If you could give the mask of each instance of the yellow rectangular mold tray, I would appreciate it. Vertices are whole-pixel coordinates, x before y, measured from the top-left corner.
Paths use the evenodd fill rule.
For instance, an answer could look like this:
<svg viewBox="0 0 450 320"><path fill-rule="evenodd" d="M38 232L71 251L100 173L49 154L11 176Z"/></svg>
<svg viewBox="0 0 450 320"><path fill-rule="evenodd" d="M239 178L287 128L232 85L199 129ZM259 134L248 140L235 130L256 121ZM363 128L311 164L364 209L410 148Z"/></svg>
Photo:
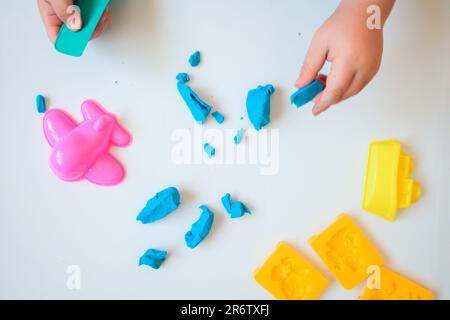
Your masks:
<svg viewBox="0 0 450 320"><path fill-rule="evenodd" d="M309 241L310 244L334 276L345 289L350 290L368 277L367 268L374 265L379 266L383 264L383 259L369 241L364 234L351 219L347 214L341 214L334 223L318 235L311 237Z"/></svg>
<svg viewBox="0 0 450 320"><path fill-rule="evenodd" d="M380 275L371 275L380 277L379 288L368 288L367 285L363 295L358 299L365 300L429 300L433 299L433 292L410 280L386 268L382 267L380 269Z"/></svg>
<svg viewBox="0 0 450 320"><path fill-rule="evenodd" d="M284 242L280 242L274 252L266 261L261 268L255 271L254 276L255 280L277 299L284 300L312 300L318 298L328 285L328 280L303 257L293 248Z"/></svg>
<svg viewBox="0 0 450 320"><path fill-rule="evenodd" d="M412 158L401 151L401 145L399 141L392 140L386 141L379 141L371 143L369 153L365 182L363 200L363 209L369 212L377 215L389 221L396 221L397 208L407 208L420 197L421 189L419 184L411 179L409 177L414 165Z"/></svg>

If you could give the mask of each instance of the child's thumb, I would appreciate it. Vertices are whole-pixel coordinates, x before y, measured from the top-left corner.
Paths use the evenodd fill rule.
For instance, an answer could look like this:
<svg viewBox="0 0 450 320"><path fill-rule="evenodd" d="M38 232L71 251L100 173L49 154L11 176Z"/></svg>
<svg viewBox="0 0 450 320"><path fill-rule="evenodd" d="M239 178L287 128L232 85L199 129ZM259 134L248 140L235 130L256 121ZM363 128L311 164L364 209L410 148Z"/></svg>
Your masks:
<svg viewBox="0 0 450 320"><path fill-rule="evenodd" d="M61 21L67 25L67 27L73 31L77 31L81 29L82 24L81 15L80 11L78 6L73 5L73 0L51 0L51 4L55 13Z"/></svg>

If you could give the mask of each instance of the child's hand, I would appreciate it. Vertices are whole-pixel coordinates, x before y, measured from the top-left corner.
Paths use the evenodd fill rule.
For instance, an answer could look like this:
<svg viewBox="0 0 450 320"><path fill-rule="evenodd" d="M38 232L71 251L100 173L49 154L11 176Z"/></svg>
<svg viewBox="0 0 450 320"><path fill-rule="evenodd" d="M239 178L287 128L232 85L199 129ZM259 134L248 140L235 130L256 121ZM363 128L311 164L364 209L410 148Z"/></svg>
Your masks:
<svg viewBox="0 0 450 320"><path fill-rule="evenodd" d="M80 14L73 5L73 0L38 0L38 5L41 16L49 38L52 43L54 43L61 27L64 23L73 31L79 31L82 27L82 20ZM98 37L110 24L112 20L110 9L107 8L97 26L92 38Z"/></svg>
<svg viewBox="0 0 450 320"><path fill-rule="evenodd" d="M380 29L369 29L367 25L368 14L366 9L372 4L378 5L381 10L381 22L384 23L392 8L395 0L343 0L337 10L322 26L315 34L302 67L299 78L295 83L297 87L303 87L316 79L326 60L331 62L331 70L327 78L325 90L314 99L315 105L312 111L314 115L318 115L333 105L359 93L369 82L377 72L380 66L383 48L383 37L382 24Z"/></svg>

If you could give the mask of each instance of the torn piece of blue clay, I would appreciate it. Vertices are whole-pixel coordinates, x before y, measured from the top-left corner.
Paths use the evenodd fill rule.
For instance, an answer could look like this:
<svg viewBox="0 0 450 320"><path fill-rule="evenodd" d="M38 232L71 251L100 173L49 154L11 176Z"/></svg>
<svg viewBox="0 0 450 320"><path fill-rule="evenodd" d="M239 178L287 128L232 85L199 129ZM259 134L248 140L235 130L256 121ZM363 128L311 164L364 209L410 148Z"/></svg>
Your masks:
<svg viewBox="0 0 450 320"><path fill-rule="evenodd" d="M227 212L230 214L231 218L237 218L241 217L246 213L251 214L251 212L242 202L238 201L232 203L231 196L228 192L226 195L221 198L222 203Z"/></svg>
<svg viewBox="0 0 450 320"><path fill-rule="evenodd" d="M209 144L207 143L205 143L204 146L204 150L206 154L207 154L209 158L212 158L215 154L215 148Z"/></svg>
<svg viewBox="0 0 450 320"><path fill-rule="evenodd" d="M241 143L242 139L243 139L244 129L242 128L238 130L234 138L234 142L236 145Z"/></svg>
<svg viewBox="0 0 450 320"><path fill-rule="evenodd" d="M222 124L224 121L224 117L220 112L216 111L212 113L212 115L215 119L217 123Z"/></svg>
<svg viewBox="0 0 450 320"><path fill-rule="evenodd" d="M270 84L265 86L259 86L255 89L249 91L248 94L246 103L248 116L255 129L259 130L265 126L270 122L270 97L275 91L274 87Z"/></svg>
<svg viewBox="0 0 450 320"><path fill-rule="evenodd" d="M314 80L313 82L306 86L301 88L294 93L291 97L291 104L295 104L297 108L298 108L306 104L315 98L318 94L324 90L324 85L321 81L317 80Z"/></svg>
<svg viewBox="0 0 450 320"><path fill-rule="evenodd" d="M46 106L45 97L42 95L37 95L36 98L36 105L38 113L45 113L46 111Z"/></svg>
<svg viewBox="0 0 450 320"><path fill-rule="evenodd" d="M188 86L184 84L190 80L188 74L184 73L179 73L176 78L178 80L177 85L178 90L191 112L196 122L200 124L204 123L212 108L211 106L202 101L194 91Z"/></svg>
<svg viewBox="0 0 450 320"><path fill-rule="evenodd" d="M139 266L144 265L146 265L154 269L159 269L162 264L165 260L167 256L167 251L160 250L154 249L149 249L141 256L139 262Z"/></svg>
<svg viewBox="0 0 450 320"><path fill-rule="evenodd" d="M214 219L214 213L210 211L206 205L201 205L200 208L202 212L199 219L191 226L191 230L185 234L185 239L186 245L190 248L195 248L209 233L213 223Z"/></svg>
<svg viewBox="0 0 450 320"><path fill-rule="evenodd" d="M201 55L199 51L195 51L190 57L189 60L189 64L193 67L197 67L200 63L201 59Z"/></svg>
<svg viewBox="0 0 450 320"><path fill-rule="evenodd" d="M157 193L153 198L149 199L145 207L142 209L137 218L137 220L142 222L144 224L152 223L165 217L179 207L180 201L180 195L178 190L174 187L170 187Z"/></svg>

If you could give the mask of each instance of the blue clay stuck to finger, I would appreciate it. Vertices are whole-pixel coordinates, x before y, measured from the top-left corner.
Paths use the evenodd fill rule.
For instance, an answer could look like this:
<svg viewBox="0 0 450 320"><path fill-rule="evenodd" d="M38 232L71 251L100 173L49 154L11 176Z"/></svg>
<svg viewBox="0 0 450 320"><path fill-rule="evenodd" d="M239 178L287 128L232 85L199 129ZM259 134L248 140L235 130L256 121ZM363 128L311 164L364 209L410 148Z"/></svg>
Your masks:
<svg viewBox="0 0 450 320"><path fill-rule="evenodd" d="M178 208L180 201L180 195L178 190L174 187L170 187L159 192L152 198L147 202L146 206L142 209L137 218L137 220L145 224L151 223L156 221L162 219Z"/></svg>
<svg viewBox="0 0 450 320"><path fill-rule="evenodd" d="M251 212L246 205L239 201L233 202L232 203L231 196L228 192L225 196L223 196L221 200L224 207L229 214L232 219L241 217L247 213L251 215Z"/></svg>
<svg viewBox="0 0 450 320"><path fill-rule="evenodd" d="M323 83L322 82L318 80L314 80L313 82L306 86L301 88L294 93L291 97L291 104L295 104L297 108L298 108L306 104L314 99L319 93L323 91L325 87Z"/></svg>
<svg viewBox="0 0 450 320"><path fill-rule="evenodd" d="M275 88L271 84L264 86L259 86L255 89L249 91L247 97L246 104L248 116L252 124L256 130L259 130L265 126L270 123L270 114L271 108L270 99L271 95L275 92Z"/></svg>
<svg viewBox="0 0 450 320"><path fill-rule="evenodd" d="M199 206L202 211L199 219L193 224L190 231L185 234L185 239L186 245L190 248L194 248L203 241L203 240L209 233L213 223L214 219L214 213L210 211L206 205Z"/></svg>
<svg viewBox="0 0 450 320"><path fill-rule="evenodd" d="M154 269L159 269L165 260L167 256L167 251L160 250L154 249L149 249L141 256L139 262L139 266L144 265L146 265Z"/></svg>
<svg viewBox="0 0 450 320"><path fill-rule="evenodd" d="M184 84L190 81L189 75L185 73L179 73L176 78L178 80L177 85L178 90L183 99L191 112L195 120L199 124L203 124L211 111L212 107L201 100L199 96L188 86Z"/></svg>

